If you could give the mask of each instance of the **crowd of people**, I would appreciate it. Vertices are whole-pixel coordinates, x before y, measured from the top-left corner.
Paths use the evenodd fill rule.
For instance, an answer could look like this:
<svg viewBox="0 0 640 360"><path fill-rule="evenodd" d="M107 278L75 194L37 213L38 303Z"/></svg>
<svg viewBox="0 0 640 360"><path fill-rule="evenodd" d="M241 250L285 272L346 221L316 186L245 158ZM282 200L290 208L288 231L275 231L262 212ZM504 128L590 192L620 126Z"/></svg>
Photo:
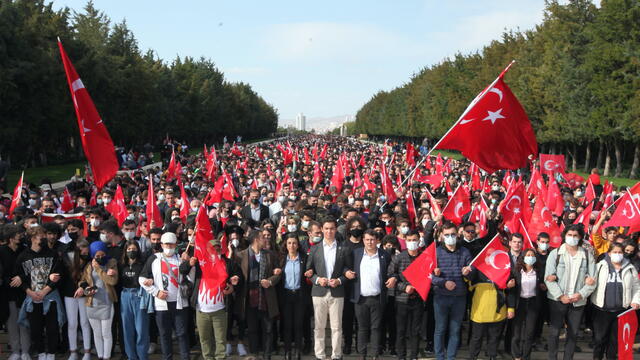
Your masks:
<svg viewBox="0 0 640 360"><path fill-rule="evenodd" d="M363 359L390 355L400 360L429 356L453 360L467 340L469 358L497 358L500 346L513 359L529 359L533 351L545 351L552 360L562 351L564 359L571 359L576 351L593 351L593 359L617 358L617 314L640 307L638 233L629 234L619 227L602 227L615 208L603 208L602 184L596 174L590 178L596 192L588 227L574 222L584 210L585 183L561 188L565 206L554 221L563 227L561 244L553 249L549 233L536 233L532 247L525 246L528 234L507 231L499 208L510 186L504 179L528 181L533 168L482 175L483 188L473 188L469 162L452 160L437 174L436 158L416 154L417 166L407 163L405 147L388 148L343 137L301 136L253 145L208 149L197 155L174 151L174 164L118 175L101 190L80 178L67 185L74 209L62 212L63 189L45 191L26 182L18 205L10 215L11 195L0 197L0 265L1 279L0 322L5 323L9 337L8 360L53 360L56 354L68 354L68 360L124 358L142 360L159 351L164 359L189 359L192 348L199 346L204 360L223 359L232 355L299 359L305 355L336 360L353 353ZM510 259L510 277L504 290L470 263L497 234L501 235ZM488 204L483 225L468 212L459 223L445 218L441 211L458 185L469 186L471 205ZM430 275L432 286L425 301L403 273L435 241L437 265ZM211 258L196 257L197 215L204 211L212 228ZM121 189L126 207L126 217L114 213L112 205ZM419 181L432 175L443 175L441 182ZM593 349L578 348L577 339L583 338ZM161 216L148 218L151 208L159 210ZM222 264L220 271L210 271L210 263ZM622 196L628 189L616 188L616 197ZM563 349L560 345L561 332L566 336Z"/></svg>

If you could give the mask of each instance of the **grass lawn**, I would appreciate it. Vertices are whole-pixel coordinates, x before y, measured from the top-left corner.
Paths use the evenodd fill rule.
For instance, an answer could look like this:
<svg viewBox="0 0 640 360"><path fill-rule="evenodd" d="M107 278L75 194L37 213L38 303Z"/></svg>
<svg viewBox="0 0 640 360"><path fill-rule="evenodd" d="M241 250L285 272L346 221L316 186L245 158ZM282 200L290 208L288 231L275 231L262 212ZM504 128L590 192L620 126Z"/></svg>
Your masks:
<svg viewBox="0 0 640 360"><path fill-rule="evenodd" d="M74 162L74 163L25 169L24 180L39 185L41 184L43 178L49 178L53 183L70 179L75 173L76 169L80 169L80 173L84 175L84 167L87 162ZM9 193L12 193L15 186L21 175L22 170L10 170L8 178L8 189L5 190Z"/></svg>

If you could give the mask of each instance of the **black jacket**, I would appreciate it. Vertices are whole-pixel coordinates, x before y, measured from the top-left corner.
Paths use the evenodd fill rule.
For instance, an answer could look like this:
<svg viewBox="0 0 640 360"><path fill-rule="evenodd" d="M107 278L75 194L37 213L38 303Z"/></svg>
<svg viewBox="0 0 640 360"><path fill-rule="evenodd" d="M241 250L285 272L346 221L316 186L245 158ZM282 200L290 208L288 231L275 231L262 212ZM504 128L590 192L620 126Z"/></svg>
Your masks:
<svg viewBox="0 0 640 360"><path fill-rule="evenodd" d="M388 267L391 262L391 258L387 251L378 248L377 253L379 261L380 271L380 292L379 296L381 304L384 306L387 300L387 289L385 285L388 277L387 271ZM352 302L357 304L360 299L361 287L361 272L360 265L364 255L364 248L356 248L353 252L353 266L356 277L353 281L353 286L351 300Z"/></svg>

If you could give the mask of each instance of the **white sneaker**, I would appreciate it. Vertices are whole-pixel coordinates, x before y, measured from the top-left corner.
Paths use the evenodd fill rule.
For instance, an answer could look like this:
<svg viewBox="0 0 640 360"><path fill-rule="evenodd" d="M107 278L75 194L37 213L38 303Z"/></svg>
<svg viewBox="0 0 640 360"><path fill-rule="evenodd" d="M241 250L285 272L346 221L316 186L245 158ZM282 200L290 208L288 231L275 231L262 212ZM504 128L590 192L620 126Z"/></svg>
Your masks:
<svg viewBox="0 0 640 360"><path fill-rule="evenodd" d="M19 359L24 360L32 360L29 353L22 353L21 358Z"/></svg>
<svg viewBox="0 0 640 360"><path fill-rule="evenodd" d="M45 353L39 353L38 356L38 360L47 360L47 354Z"/></svg>
<svg viewBox="0 0 640 360"><path fill-rule="evenodd" d="M91 353L84 353L82 360L91 360Z"/></svg>
<svg viewBox="0 0 640 360"><path fill-rule="evenodd" d="M78 360L78 355L77 351L72 351L74 352L71 352L69 357L68 360Z"/></svg>
<svg viewBox="0 0 640 360"><path fill-rule="evenodd" d="M226 351L225 353L228 358L229 355L230 357L233 351L233 348L231 344L229 343L227 343L226 346Z"/></svg>
<svg viewBox="0 0 640 360"><path fill-rule="evenodd" d="M21 356L20 353L15 352L13 353L9 356L8 360L20 360Z"/></svg>
<svg viewBox="0 0 640 360"><path fill-rule="evenodd" d="M240 343L238 343L237 347L238 355L241 356L246 356L247 354L247 352L245 348L244 344Z"/></svg>
<svg viewBox="0 0 640 360"><path fill-rule="evenodd" d="M48 354L50 353L46 354L46 360L55 360L55 354Z"/></svg>
<svg viewBox="0 0 640 360"><path fill-rule="evenodd" d="M150 343L149 345L148 354L150 355L155 353L157 346L157 344L155 343Z"/></svg>

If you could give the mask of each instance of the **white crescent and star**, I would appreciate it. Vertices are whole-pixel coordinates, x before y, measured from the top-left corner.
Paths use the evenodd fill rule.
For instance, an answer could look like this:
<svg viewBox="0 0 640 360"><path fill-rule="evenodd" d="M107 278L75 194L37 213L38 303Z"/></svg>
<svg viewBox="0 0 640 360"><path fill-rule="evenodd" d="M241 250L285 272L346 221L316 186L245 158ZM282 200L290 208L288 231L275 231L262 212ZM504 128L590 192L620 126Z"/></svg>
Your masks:
<svg viewBox="0 0 640 360"><path fill-rule="evenodd" d="M501 108L494 112L487 110L487 116L482 121L490 120L494 125L497 120L503 118L507 118L501 113L503 109ZM496 93L499 97L499 102L500 104L503 98L503 94L501 90L497 88L493 87L486 92ZM469 123L477 119L473 118L471 119L463 119L459 122L462 125ZM478 97L476 97L470 106L472 107L478 101Z"/></svg>
<svg viewBox="0 0 640 360"><path fill-rule="evenodd" d="M487 258L487 263L497 270L501 270L500 268L496 266L495 261L495 257L500 254L504 254L507 258L508 260L505 265L503 269L509 269L510 267L510 261L509 256L505 251L501 250L494 250Z"/></svg>
<svg viewBox="0 0 640 360"><path fill-rule="evenodd" d="M458 213L461 208L463 207L463 203L461 202L459 203L457 203L454 209L454 213L456 217L461 218L461 215Z"/></svg>
<svg viewBox="0 0 640 360"><path fill-rule="evenodd" d="M625 324L623 327L622 336L622 340L625 346L625 350L628 350L629 344L629 343L625 334L629 334L629 336L630 338L631 328L629 323L625 323Z"/></svg>
<svg viewBox="0 0 640 360"><path fill-rule="evenodd" d="M510 205L513 200L516 199L518 200L518 207L522 204L522 200L520 196L516 195L512 196L508 203L505 206L506 209L512 211L514 210L510 208Z"/></svg>
<svg viewBox="0 0 640 360"><path fill-rule="evenodd" d="M553 170L558 167L558 166L555 161L551 160L548 160L544 162L544 168L549 171ZM553 164L551 168L549 164L549 163Z"/></svg>
<svg viewBox="0 0 640 360"><path fill-rule="evenodd" d="M633 205L634 205L631 200L626 200L625 202L625 206L622 212L622 216L623 215L629 219L633 219L636 215L636 213ZM630 216L629 214L626 210L630 210Z"/></svg>

